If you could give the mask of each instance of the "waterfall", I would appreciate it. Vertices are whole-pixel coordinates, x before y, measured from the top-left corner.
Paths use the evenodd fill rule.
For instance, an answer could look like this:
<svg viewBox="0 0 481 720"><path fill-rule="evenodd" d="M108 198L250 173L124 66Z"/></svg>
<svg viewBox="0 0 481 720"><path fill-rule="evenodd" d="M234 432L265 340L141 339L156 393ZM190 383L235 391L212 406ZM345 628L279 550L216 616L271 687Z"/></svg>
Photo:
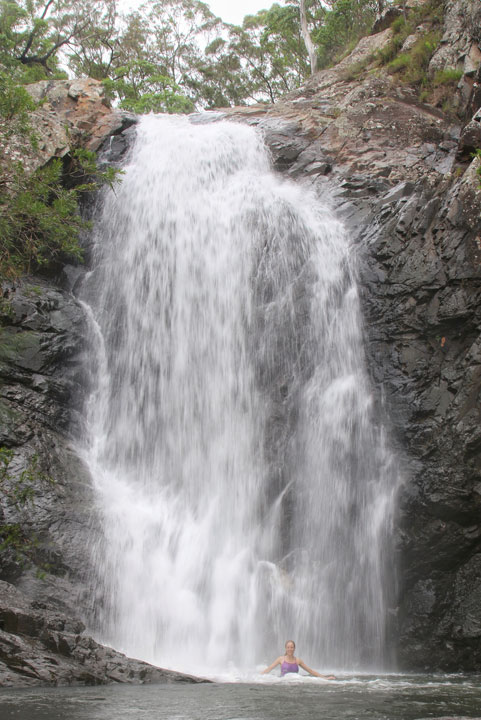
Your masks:
<svg viewBox="0 0 481 720"><path fill-rule="evenodd" d="M383 664L390 584L390 529L397 478L396 464L376 415L364 364L362 326L352 255L344 229L323 201L308 188L285 181L273 173L260 134L251 127L228 122L194 124L184 117L148 116L141 121L120 187L107 193L96 228L93 267L81 293L91 316L94 389L87 404L87 434L83 450L94 479L106 539L96 550L98 597L95 622L98 637L131 655L163 666L206 674L233 666L244 669L275 658L291 636L308 664L320 668L373 666Z"/></svg>

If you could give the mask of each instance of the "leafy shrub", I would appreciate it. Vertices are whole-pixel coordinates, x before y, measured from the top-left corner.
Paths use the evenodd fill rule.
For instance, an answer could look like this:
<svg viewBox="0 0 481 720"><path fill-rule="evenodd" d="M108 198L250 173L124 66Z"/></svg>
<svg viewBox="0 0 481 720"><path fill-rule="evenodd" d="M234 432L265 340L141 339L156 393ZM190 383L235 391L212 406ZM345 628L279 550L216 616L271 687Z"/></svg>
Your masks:
<svg viewBox="0 0 481 720"><path fill-rule="evenodd" d="M74 150L71 155L71 166L68 171L70 182L75 185L67 189L64 185L64 167L61 160L55 158L46 166L31 174L25 171L21 163L11 164L9 174L0 187L0 277L13 277L44 268L56 260L81 260L82 254L79 242L80 232L89 228L89 223L82 218L79 209L80 197L95 190L104 183L112 184L116 181L118 172L111 167L99 173L96 168L95 154L84 150Z"/></svg>
<svg viewBox="0 0 481 720"><path fill-rule="evenodd" d="M443 85L451 85L455 86L459 81L463 75L463 71L452 68L446 68L446 69L437 71L434 76L433 85L436 87Z"/></svg>
<svg viewBox="0 0 481 720"><path fill-rule="evenodd" d="M443 23L445 11L445 2L441 0L428 0L423 3L409 9L408 14L400 16L391 23L391 28L393 32L393 36L390 42L378 52L379 65L388 65L394 61L408 36L413 35L420 24L427 23L431 30L422 36L430 42L435 38L435 46L431 52L431 56L439 43L441 27ZM417 61L408 62L401 60L398 67L394 66L394 72L419 63L421 59L418 55ZM412 54L413 50L418 54L424 54L416 44L407 54ZM423 50L428 51L428 47Z"/></svg>
<svg viewBox="0 0 481 720"><path fill-rule="evenodd" d="M439 33L431 32L420 36L413 46L409 51L397 55L388 65L389 72L399 74L402 81L411 84L421 86L429 84L427 72L430 60L439 43L440 38Z"/></svg>
<svg viewBox="0 0 481 720"><path fill-rule="evenodd" d="M391 24L391 28L394 35L405 34L406 30L410 30L410 26L407 22L405 16L400 16L394 20Z"/></svg>
<svg viewBox="0 0 481 720"><path fill-rule="evenodd" d="M369 33L375 19L377 7L373 0L336 0L325 4L319 3L321 10L319 14L319 23L312 33L312 38L318 49L319 67L321 68L329 66L337 62L348 53L354 49L361 37Z"/></svg>

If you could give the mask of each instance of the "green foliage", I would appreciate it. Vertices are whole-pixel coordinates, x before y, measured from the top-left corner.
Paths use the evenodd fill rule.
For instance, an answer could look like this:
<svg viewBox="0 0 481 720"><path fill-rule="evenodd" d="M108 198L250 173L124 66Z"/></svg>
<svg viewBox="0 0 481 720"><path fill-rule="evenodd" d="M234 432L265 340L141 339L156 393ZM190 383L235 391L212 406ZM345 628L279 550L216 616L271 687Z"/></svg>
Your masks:
<svg viewBox="0 0 481 720"><path fill-rule="evenodd" d="M11 303L7 297L0 296L0 322L3 322L5 319L10 320L14 317L14 312ZM0 340L0 354L2 350L2 343Z"/></svg>
<svg viewBox="0 0 481 720"><path fill-rule="evenodd" d="M120 172L110 167L100 173L97 169L95 155L85 150L75 150L71 155L68 177L75 187L65 188L64 183L64 167L61 160L56 159L34 173L27 173L21 163L11 164L8 178L4 180L0 189L0 277L12 277L44 268L56 260L81 260L82 254L79 242L79 234L89 228L89 223L82 219L79 210L79 200L82 195L92 192L103 184L114 185Z"/></svg>
<svg viewBox="0 0 481 720"><path fill-rule="evenodd" d="M26 84L53 75L66 76L59 68L59 51L80 55L87 47L95 46L99 47L107 41L106 30L113 28L109 21L115 11L115 2L110 0L44 0L0 0L0 65L9 68L13 71L13 79L20 84Z"/></svg>
<svg viewBox="0 0 481 720"><path fill-rule="evenodd" d="M15 83L9 72L3 71L0 66L0 119L1 123L0 138L0 160L8 142L15 136L20 149L27 150L31 147L36 147L37 139L30 125L29 113L35 109L36 105L29 93L24 87ZM0 192L2 183L0 179Z"/></svg>
<svg viewBox="0 0 481 720"><path fill-rule="evenodd" d="M126 17L123 27L118 28L112 43L113 50L108 65L97 62L95 69L97 78L102 71L105 86L110 96L119 100L120 107L139 113L150 112L184 113L193 111L198 99L194 89L199 64L203 56L202 47L209 38L211 31L220 21L215 18L206 5L198 0L166 0L162 3L152 0ZM85 72L87 67L84 63L80 66L77 58L73 65L77 71Z"/></svg>
<svg viewBox="0 0 481 720"><path fill-rule="evenodd" d="M0 166L2 176L0 182L0 277L11 277L42 268L57 260L82 258L78 241L80 232L89 226L80 216L78 203L81 197L105 183L112 185L117 171L111 168L101 172L97 170L94 154L78 149L71 152L68 167L58 159L31 174L19 158L23 154L31 155L38 143L29 115L37 106L23 85L58 73L58 55L60 51L79 52L85 43L96 43L99 48L103 38L97 24L107 9L115 6L112 0L76 0L74 4L69 0L0 0ZM12 142L15 150L11 155Z"/></svg>
<svg viewBox="0 0 481 720"><path fill-rule="evenodd" d="M423 64L423 58L429 51L429 47L421 47L423 39L427 39L428 43L435 41L435 45L432 49L431 55L439 44L441 27L444 19L445 7L445 0L427 0L423 3L410 8L408 12L396 18L391 25L393 36L390 42L378 52L378 60L381 65L391 64L396 58L406 39L417 32L417 28L425 23L429 26L429 30L422 34L418 40L419 46L412 49L404 54L411 55L413 51L419 56L410 60L403 59L393 65L394 72L408 67Z"/></svg>
<svg viewBox="0 0 481 720"><path fill-rule="evenodd" d="M0 70L0 116L8 123L15 118L18 124L16 130L20 132L27 129L28 119L28 113L35 109L35 103L26 89L13 81L11 75Z"/></svg>
<svg viewBox="0 0 481 720"><path fill-rule="evenodd" d="M182 93L179 87L170 77L158 73L156 64L144 60L135 60L127 65L117 68L112 78L106 78L103 82L108 94L119 98L121 108L140 114L151 112L162 113L189 113L195 109L193 101Z"/></svg>
<svg viewBox="0 0 481 720"><path fill-rule="evenodd" d="M429 21L433 27L438 27L442 25L444 21L446 10L446 0L424 0L426 1L412 8L410 16L411 22L417 25L426 21Z"/></svg>
<svg viewBox="0 0 481 720"><path fill-rule="evenodd" d="M0 196L0 273L4 276L10 276L24 272L29 272L46 264L60 254L80 259L80 251L77 241L78 233L84 227L77 208L77 194L62 187L62 164L60 160L54 160L46 167L30 175L25 172L21 163L16 165L9 182L8 192L3 192Z"/></svg>
<svg viewBox="0 0 481 720"><path fill-rule="evenodd" d="M0 447L0 506L2 522L0 526L0 557L8 553L21 567L31 562L38 541L36 537L30 537L26 536L20 522L5 522L5 511L13 511L18 516L28 506L32 504L35 492L35 485L41 482L52 482L49 478L39 470L38 456L32 456L27 467L17 477L11 470L11 465L15 455L11 449Z"/></svg>
<svg viewBox="0 0 481 720"><path fill-rule="evenodd" d="M427 72L430 60L439 43L440 37L438 33L429 33L420 36L411 49L407 52L397 55L388 65L388 70L392 73L397 73L403 81L410 84L419 86L428 84L428 77Z"/></svg>
<svg viewBox="0 0 481 720"><path fill-rule="evenodd" d="M94 154L81 150L72 150L68 168L58 159L34 173L28 172L18 157L24 153L31 155L37 144L37 138L31 124L30 114L37 106L22 83L43 77L55 70L59 48L75 43L71 33L80 30L80 15L72 17L73 6L66 2L1 0L0 9L0 164L2 175L0 182L0 277L11 277L47 266L51 262L62 258L80 259L79 233L88 226L81 218L78 207L79 198L104 183L113 184L116 170L97 171ZM85 3L81 0L78 6L79 11L86 8ZM13 156L8 149L13 141L15 148ZM82 32L86 29L86 19L83 15ZM63 185L68 174L69 188Z"/></svg>
<svg viewBox="0 0 481 720"><path fill-rule="evenodd" d="M181 94L169 89L155 93L145 93L137 100L128 101L124 99L120 104L122 108L130 110L135 113L139 114L143 114L151 112L157 113L180 114L184 114L193 112L195 108L193 101Z"/></svg>
<svg viewBox="0 0 481 720"><path fill-rule="evenodd" d="M402 47L407 37L413 32L414 28L411 24L407 22L404 16L400 16L393 21L391 28L393 31L393 35L389 43L378 51L378 60L381 65L385 65L394 60Z"/></svg>
<svg viewBox="0 0 481 720"><path fill-rule="evenodd" d="M276 3L270 9L261 11L256 14L245 18L242 28L231 28L228 51L233 59L238 58L240 65L239 69L243 78L243 87L247 93L243 101L250 98L274 102L282 95L299 85L309 75L309 65L306 49L300 33L299 10L292 4L282 7Z"/></svg>
<svg viewBox="0 0 481 720"><path fill-rule="evenodd" d="M241 27L228 25L214 16L207 4L199 0L148 0L136 10L123 17L119 12L115 0L0 0L0 66L12 73L13 83L19 85L60 72L59 51L74 74L90 76L104 81L109 95L124 108L137 112L190 112L195 109L277 99L303 82L310 73L310 65L300 26L300 0L283 0L253 15L246 16ZM360 37L369 32L376 13L383 4L383 0L305 0L308 31L317 48L319 68L329 66L354 47ZM427 17L434 28L443 19L444 1L428 0L393 23L393 40L380 54L380 62L386 64L397 61L390 69L404 79L422 84L423 78L414 71L423 58L396 58L406 36Z"/></svg>
<svg viewBox="0 0 481 720"><path fill-rule="evenodd" d="M446 69L437 71L434 76L433 81L433 85L436 87L444 85L456 86L459 81L463 75L463 71L452 68L446 68Z"/></svg>
<svg viewBox="0 0 481 720"><path fill-rule="evenodd" d="M225 24L211 12L207 4L198 0L148 0L126 16L120 15L114 0L0 0L0 35L4 47L0 54L0 66L14 68L14 82L20 84L59 73L59 51L75 75L87 75L104 81L108 94L123 108L138 112L190 112L194 109L207 108L277 99L302 83L310 75L310 63L301 30L300 15L300 0L283 0L253 15L246 16L241 27ZM331 65L347 50L352 49L362 35L369 31L381 0L306 0L306 15L309 34L317 47L319 68Z"/></svg>
<svg viewBox="0 0 481 720"><path fill-rule="evenodd" d="M311 74L308 55L301 32L299 0L284 0L245 18L241 27L226 24L212 14L207 5L199 0L147 0L140 8L115 24L110 39L110 52L104 53L83 43L83 51L70 56L69 63L74 72L90 75L103 80L110 96L119 101L121 107L138 112L190 112L194 109L209 108L269 100L273 102L303 82ZM377 0L306 0L309 33L319 48L320 66L330 65L348 46L353 46L361 36L370 29L378 4Z"/></svg>
<svg viewBox="0 0 481 720"><path fill-rule="evenodd" d="M322 20L312 34L312 38L318 47L319 67L326 67L335 63L348 50L352 50L362 36L368 34L373 24L379 3L372 0L333 0L326 4L331 7L324 12Z"/></svg>
<svg viewBox="0 0 481 720"><path fill-rule="evenodd" d="M394 20L391 24L391 29L394 35L403 35L405 32L408 26L405 16L401 15Z"/></svg>
<svg viewBox="0 0 481 720"><path fill-rule="evenodd" d="M407 83L417 88L419 101L430 103L442 109L445 114L455 119L458 107L458 99L453 91L462 75L462 71L453 68L449 68L433 73L429 73L429 65L432 57L439 45L442 36L445 11L445 0L427 0L396 19L391 26L393 33L391 41L377 55L378 64L387 66L388 71L402 83ZM409 49L402 51L407 37L416 39Z"/></svg>

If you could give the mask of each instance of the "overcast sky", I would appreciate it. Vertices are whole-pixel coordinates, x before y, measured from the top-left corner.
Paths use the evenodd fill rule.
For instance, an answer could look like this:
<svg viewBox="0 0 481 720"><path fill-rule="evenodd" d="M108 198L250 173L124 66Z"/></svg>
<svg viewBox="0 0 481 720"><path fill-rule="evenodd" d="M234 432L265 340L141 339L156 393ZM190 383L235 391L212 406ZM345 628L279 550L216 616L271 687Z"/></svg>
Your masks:
<svg viewBox="0 0 481 720"><path fill-rule="evenodd" d="M260 10L271 6L275 0L204 0L213 12L227 22L237 24L241 24L245 15L250 14L254 14ZM132 9L137 7L142 4L142 0L121 0L120 5L122 9ZM277 0L281 5L283 0Z"/></svg>

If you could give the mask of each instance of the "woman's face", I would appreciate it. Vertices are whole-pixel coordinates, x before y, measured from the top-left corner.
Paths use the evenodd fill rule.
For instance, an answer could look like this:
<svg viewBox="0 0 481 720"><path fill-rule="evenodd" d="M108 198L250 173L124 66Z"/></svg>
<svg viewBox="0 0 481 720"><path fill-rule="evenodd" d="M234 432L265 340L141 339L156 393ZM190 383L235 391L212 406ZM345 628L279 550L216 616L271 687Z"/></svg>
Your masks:
<svg viewBox="0 0 481 720"><path fill-rule="evenodd" d="M287 655L291 656L292 655L294 654L295 646L295 644L291 641L290 641L286 643L285 647Z"/></svg>

